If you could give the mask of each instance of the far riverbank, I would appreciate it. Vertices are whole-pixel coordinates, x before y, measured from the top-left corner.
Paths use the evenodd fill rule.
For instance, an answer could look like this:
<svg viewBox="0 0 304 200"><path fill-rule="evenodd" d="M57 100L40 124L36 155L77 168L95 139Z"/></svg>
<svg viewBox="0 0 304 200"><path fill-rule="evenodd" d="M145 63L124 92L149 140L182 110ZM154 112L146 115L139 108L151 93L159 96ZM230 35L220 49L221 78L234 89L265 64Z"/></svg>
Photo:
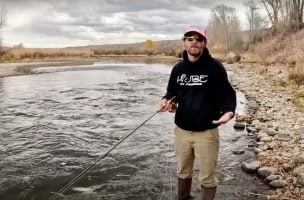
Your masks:
<svg viewBox="0 0 304 200"><path fill-rule="evenodd" d="M0 63L0 78L4 77L30 74L32 73L32 69L36 68L45 67L57 67L66 66L87 65L91 65L95 62L105 62L109 63L113 62L130 63L144 63L148 64L153 63L157 63L172 64L172 65L178 61L178 58L174 57L166 56L103 56L105 57L100 56L95 58L77 58L59 59L41 60L11 63Z"/></svg>

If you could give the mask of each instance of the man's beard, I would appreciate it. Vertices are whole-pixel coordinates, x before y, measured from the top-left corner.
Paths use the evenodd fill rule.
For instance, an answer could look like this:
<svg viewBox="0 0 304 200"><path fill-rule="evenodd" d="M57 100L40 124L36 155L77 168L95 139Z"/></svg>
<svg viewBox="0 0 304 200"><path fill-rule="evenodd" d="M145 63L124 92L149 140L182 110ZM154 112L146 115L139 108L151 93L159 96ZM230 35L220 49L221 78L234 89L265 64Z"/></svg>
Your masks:
<svg viewBox="0 0 304 200"><path fill-rule="evenodd" d="M198 57L202 54L202 50L196 51L198 50L193 50L193 51L190 49L195 48L199 49L199 47L193 46L192 45L188 51L188 55L189 54L194 57Z"/></svg>
<svg viewBox="0 0 304 200"><path fill-rule="evenodd" d="M201 51L198 53L194 53L188 52L191 56L195 57L199 57L201 55Z"/></svg>

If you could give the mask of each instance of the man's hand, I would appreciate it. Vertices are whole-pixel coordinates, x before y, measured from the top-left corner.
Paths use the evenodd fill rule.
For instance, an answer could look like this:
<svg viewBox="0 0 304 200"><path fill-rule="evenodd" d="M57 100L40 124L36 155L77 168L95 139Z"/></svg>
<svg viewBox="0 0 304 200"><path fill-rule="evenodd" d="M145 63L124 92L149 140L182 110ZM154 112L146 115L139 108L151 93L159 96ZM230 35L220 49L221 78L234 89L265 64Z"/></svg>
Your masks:
<svg viewBox="0 0 304 200"><path fill-rule="evenodd" d="M178 105L174 102L169 100L169 102L168 111L172 113L176 112L177 106Z"/></svg>
<svg viewBox="0 0 304 200"><path fill-rule="evenodd" d="M163 99L160 102L159 107L159 111L163 112L167 111L171 112L175 112L177 107L176 103L171 100Z"/></svg>
<svg viewBox="0 0 304 200"><path fill-rule="evenodd" d="M217 124L221 125L219 124L224 124L226 123L233 118L234 115L233 112L226 112L225 114L220 117L221 118L217 120L213 120L212 122L213 124Z"/></svg>

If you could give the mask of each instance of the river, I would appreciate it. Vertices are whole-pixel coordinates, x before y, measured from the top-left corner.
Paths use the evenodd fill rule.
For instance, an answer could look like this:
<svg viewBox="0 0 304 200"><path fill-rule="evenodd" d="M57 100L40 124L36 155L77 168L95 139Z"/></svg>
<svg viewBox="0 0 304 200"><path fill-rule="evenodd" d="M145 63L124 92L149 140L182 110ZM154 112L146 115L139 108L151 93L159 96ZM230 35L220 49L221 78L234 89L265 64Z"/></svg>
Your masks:
<svg viewBox="0 0 304 200"><path fill-rule="evenodd" d="M35 69L36 74L23 76L8 77L0 79L0 134L1 138L0 147L0 200L24 199L33 200L42 200L51 198L54 194L70 180L95 161L120 140L156 111L159 100L165 92L167 82L171 69L171 65L159 64L142 64L96 63L90 66L56 67ZM170 113L159 113L150 120L130 137L109 154L106 158L97 163L93 169L64 193L63 199L74 200L124 199L129 200L176 199L176 162L174 157L173 138L173 121L174 115ZM240 163L253 157L253 153L249 149L245 131L237 131L233 129L233 121L221 127L221 143L218 167L218 175L220 182L216 200L252 200L260 198L256 194L267 190L266 186L257 178L246 174L240 170ZM238 91L238 113L246 113L246 100L243 94ZM200 199L196 167L192 192L196 199ZM245 150L244 155L233 155L232 150Z"/></svg>

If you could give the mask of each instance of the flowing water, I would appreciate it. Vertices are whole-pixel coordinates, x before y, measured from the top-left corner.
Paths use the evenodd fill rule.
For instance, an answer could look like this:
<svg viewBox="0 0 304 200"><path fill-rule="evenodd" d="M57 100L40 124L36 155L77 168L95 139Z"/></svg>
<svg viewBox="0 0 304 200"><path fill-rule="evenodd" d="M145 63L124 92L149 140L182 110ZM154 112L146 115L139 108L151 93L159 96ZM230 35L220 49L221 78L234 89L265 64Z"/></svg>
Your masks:
<svg viewBox="0 0 304 200"><path fill-rule="evenodd" d="M159 64L110 64L96 63L91 66L83 66L36 69L37 74L24 76L9 77L0 79L0 183L0 200L24 199L35 200L42 200L51 198L57 191L83 170L98 159L122 138L128 134L156 111L158 103L166 88L171 66ZM91 200L104 199L108 200L121 199L135 200L162 199L176 199L176 162L174 157L173 138L173 113L159 113L96 165L91 171L65 192L61 199L75 200L80 199ZM236 131L232 128L233 122L221 127L221 144L218 168L218 175L220 183L216 199L224 200L235 199L245 199L249 200L259 198L253 193L261 193L268 188L256 177L248 175L240 171L240 163L244 160L253 157L252 151L248 151L246 135L245 131ZM238 113L246 113L246 100L242 94L238 92ZM199 187L196 167L192 192L199 199ZM245 154L238 156L232 154L232 150L245 150Z"/></svg>

